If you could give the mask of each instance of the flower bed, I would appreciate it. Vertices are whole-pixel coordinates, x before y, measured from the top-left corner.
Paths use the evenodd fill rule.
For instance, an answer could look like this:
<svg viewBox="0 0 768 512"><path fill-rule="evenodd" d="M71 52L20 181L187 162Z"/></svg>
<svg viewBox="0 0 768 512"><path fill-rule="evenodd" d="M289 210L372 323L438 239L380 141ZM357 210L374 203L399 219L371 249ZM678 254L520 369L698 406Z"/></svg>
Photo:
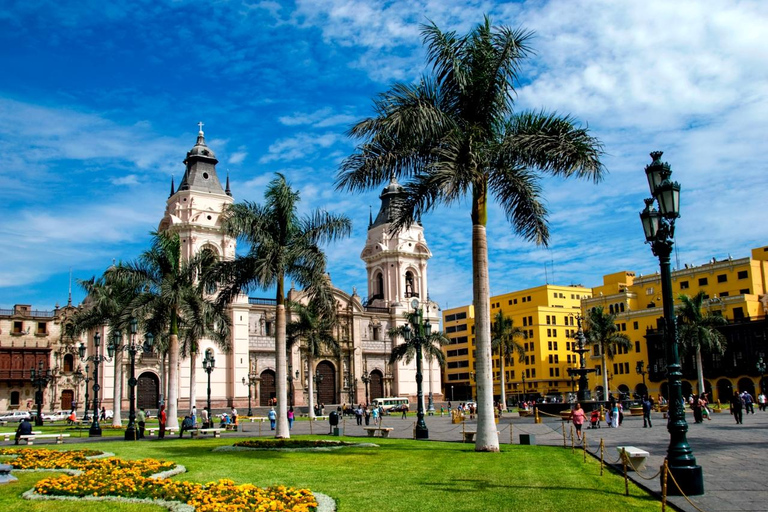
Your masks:
<svg viewBox="0 0 768 512"><path fill-rule="evenodd" d="M260 488L249 484L237 485L232 480L221 480L204 484L175 481L164 478L151 478L156 474L174 467L173 463L149 459L126 461L115 458L97 459L90 460L86 458L100 452L15 449L11 450L0 450L0 455L17 455L9 462L17 469L60 469L64 468L80 470L79 474L62 476L40 480L35 487L35 492L42 495L69 496L118 496L126 498L151 499L186 503L201 512L213 512L218 510L237 511L282 511L307 512L317 509L317 502L309 490L288 488L283 486Z"/></svg>

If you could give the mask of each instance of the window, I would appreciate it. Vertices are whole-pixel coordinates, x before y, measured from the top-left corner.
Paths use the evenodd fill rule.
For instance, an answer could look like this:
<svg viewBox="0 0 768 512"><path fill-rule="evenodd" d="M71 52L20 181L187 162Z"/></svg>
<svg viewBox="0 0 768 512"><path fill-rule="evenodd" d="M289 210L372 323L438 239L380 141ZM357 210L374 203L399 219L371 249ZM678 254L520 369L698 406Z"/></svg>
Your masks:
<svg viewBox="0 0 768 512"><path fill-rule="evenodd" d="M554 343L554 350L558 350L558 343L556 340Z"/></svg>
<svg viewBox="0 0 768 512"><path fill-rule="evenodd" d="M530 364L530 356L526 356L525 359L525 364L528 365Z"/></svg>
<svg viewBox="0 0 768 512"><path fill-rule="evenodd" d="M527 317L524 317L523 320L523 326L528 326L527 319Z"/></svg>
<svg viewBox="0 0 768 512"><path fill-rule="evenodd" d="M463 361L458 361L448 362L446 366L450 369L460 368L464 368L469 366L469 361L467 360L461 360Z"/></svg>
<svg viewBox="0 0 768 512"><path fill-rule="evenodd" d="M549 341L548 344L548 350L553 350L553 346L552 341Z"/></svg>
<svg viewBox="0 0 768 512"><path fill-rule="evenodd" d="M740 289L739 293L742 294L750 294L750 289L748 288L744 289Z"/></svg>
<svg viewBox="0 0 768 512"><path fill-rule="evenodd" d="M559 377L560 375L560 373L559 368L555 368L555 377Z"/></svg>
<svg viewBox="0 0 768 512"><path fill-rule="evenodd" d="M47 326L46 322L38 322L37 325L37 334L41 334L42 335L47 334Z"/></svg>
<svg viewBox="0 0 768 512"><path fill-rule="evenodd" d="M633 328L634 330L638 330L639 326L639 323L636 321L634 321L633 324Z"/></svg>
<svg viewBox="0 0 768 512"><path fill-rule="evenodd" d="M737 274L737 278L740 279L747 279L748 277L748 271L744 270L745 271L739 271Z"/></svg>
<svg viewBox="0 0 768 512"><path fill-rule="evenodd" d="M567 363L571 363L572 362L571 357L573 357L569 354L568 356L567 354Z"/></svg>
<svg viewBox="0 0 768 512"><path fill-rule="evenodd" d="M600 354L600 349L599 344L594 344L593 347L593 355L595 356L599 356Z"/></svg>
<svg viewBox="0 0 768 512"><path fill-rule="evenodd" d="M456 332L456 327L454 326L447 326L445 330L446 333L452 333Z"/></svg>
<svg viewBox="0 0 768 512"><path fill-rule="evenodd" d="M603 375L602 374L602 367L599 365L598 365L594 367L596 371L596 375L599 376Z"/></svg>
<svg viewBox="0 0 768 512"><path fill-rule="evenodd" d="M446 315L445 320L445 322L451 322L455 320L455 315Z"/></svg>
<svg viewBox="0 0 768 512"><path fill-rule="evenodd" d="M636 353L640 353L641 349L640 343L639 341L635 341L635 351Z"/></svg>
<svg viewBox="0 0 768 512"><path fill-rule="evenodd" d="M265 324L265 335L267 336L271 336L272 334L272 322L270 321L266 321Z"/></svg>
<svg viewBox="0 0 768 512"><path fill-rule="evenodd" d="M551 353L549 356L549 363L552 364L554 363L554 357Z"/></svg>
<svg viewBox="0 0 768 512"><path fill-rule="evenodd" d="M727 282L727 274L721 274L717 276L717 281L718 283L722 283Z"/></svg>
<svg viewBox="0 0 768 512"><path fill-rule="evenodd" d="M708 284L708 278L704 277L705 278L699 278L698 281L698 285L700 286L704 286Z"/></svg>
<svg viewBox="0 0 768 512"><path fill-rule="evenodd" d="M467 324L456 325L456 331L458 332L467 330Z"/></svg>
<svg viewBox="0 0 768 512"><path fill-rule="evenodd" d="M532 378L536 378L536 372L535 368L531 370L531 376ZM535 384L534 382L534 386L535 388Z"/></svg>
<svg viewBox="0 0 768 512"><path fill-rule="evenodd" d="M613 367L614 372L613 370L614 375L617 375L619 373L618 370L618 364L614 362Z"/></svg>
<svg viewBox="0 0 768 512"><path fill-rule="evenodd" d="M466 319L467 315L467 313L466 312L456 313L456 320L459 320Z"/></svg>
<svg viewBox="0 0 768 512"><path fill-rule="evenodd" d="M63 360L63 371L69 373L67 372L72 372L74 367L74 356L71 354L65 354Z"/></svg>
<svg viewBox="0 0 768 512"><path fill-rule="evenodd" d="M517 305L515 304L517 304L517 299L513 299L513 304Z"/></svg>
<svg viewBox="0 0 768 512"><path fill-rule="evenodd" d="M547 329L547 336L550 337L552 336L552 329Z"/></svg>
<svg viewBox="0 0 768 512"><path fill-rule="evenodd" d="M512 299L511 301L510 299L508 302L508 305L512 305L513 303Z"/></svg>
<svg viewBox="0 0 768 512"><path fill-rule="evenodd" d="M550 377L554 377L554 368L549 368Z"/></svg>
<svg viewBox="0 0 768 512"><path fill-rule="evenodd" d="M571 349L571 344L570 342L566 342L566 350L570 351Z"/></svg>
<svg viewBox="0 0 768 512"><path fill-rule="evenodd" d="M680 284L680 289L688 289L689 287L689 282L687 281L681 281Z"/></svg>
<svg viewBox="0 0 768 512"><path fill-rule="evenodd" d="M21 321L14 321L13 323L12 334L22 334L23 330L23 322Z"/></svg>
<svg viewBox="0 0 768 512"><path fill-rule="evenodd" d="M723 292L719 295L722 297L727 297L729 296L729 292Z"/></svg>
<svg viewBox="0 0 768 512"><path fill-rule="evenodd" d="M557 329L553 329L552 331L553 333L553 337L557 337Z"/></svg>
<svg viewBox="0 0 768 512"><path fill-rule="evenodd" d="M10 403L11 407L19 407L20 403L20 392L18 391L12 391L10 394Z"/></svg>
<svg viewBox="0 0 768 512"><path fill-rule="evenodd" d="M531 364L535 364L535 355L531 355L530 358Z"/></svg>
<svg viewBox="0 0 768 512"><path fill-rule="evenodd" d="M372 338L374 341L378 341L380 340L381 328L379 327L373 327L372 332Z"/></svg>
<svg viewBox="0 0 768 512"><path fill-rule="evenodd" d="M554 355L554 360L555 364L559 364L559 355L557 354Z"/></svg>
<svg viewBox="0 0 768 512"><path fill-rule="evenodd" d="M740 320L744 318L744 312L742 307L735 307L733 310L733 314L734 320Z"/></svg>

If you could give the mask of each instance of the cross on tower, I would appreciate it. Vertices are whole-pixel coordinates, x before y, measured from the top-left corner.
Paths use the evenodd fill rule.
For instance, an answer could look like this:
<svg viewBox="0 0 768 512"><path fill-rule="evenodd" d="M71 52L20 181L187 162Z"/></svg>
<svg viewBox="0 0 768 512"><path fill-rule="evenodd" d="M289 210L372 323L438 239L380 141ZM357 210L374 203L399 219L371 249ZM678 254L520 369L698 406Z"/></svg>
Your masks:
<svg viewBox="0 0 768 512"><path fill-rule="evenodd" d="M203 122L199 122L198 124L200 133L204 132L203 131L203 127L204 123Z"/></svg>

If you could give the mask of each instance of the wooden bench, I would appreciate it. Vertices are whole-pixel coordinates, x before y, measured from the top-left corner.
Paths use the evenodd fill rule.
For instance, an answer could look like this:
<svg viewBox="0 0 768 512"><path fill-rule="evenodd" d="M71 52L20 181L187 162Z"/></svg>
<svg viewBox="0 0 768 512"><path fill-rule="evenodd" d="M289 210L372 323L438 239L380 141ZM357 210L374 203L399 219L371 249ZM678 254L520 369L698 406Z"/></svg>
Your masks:
<svg viewBox="0 0 768 512"><path fill-rule="evenodd" d="M7 426L8 422L7 420L0 420L0 426L4 426L3 427Z"/></svg>
<svg viewBox="0 0 768 512"><path fill-rule="evenodd" d="M10 441L12 437L15 437L16 433L17 432L3 432L5 433L0 433L0 436L4 436L4 441ZM32 431L32 435L37 435L42 434L42 431Z"/></svg>
<svg viewBox="0 0 768 512"><path fill-rule="evenodd" d="M30 435L24 435L20 436L20 439L26 441L26 445L32 445L34 440L44 438L56 438L56 444L62 444L65 437L70 437L70 434L32 434Z"/></svg>
<svg viewBox="0 0 768 512"><path fill-rule="evenodd" d="M476 431L472 431L466 430L462 432L463 440L464 443L469 443L474 442L476 433ZM501 432L497 431L497 435L501 434L499 433Z"/></svg>
<svg viewBox="0 0 768 512"><path fill-rule="evenodd" d="M268 421L268 418L266 417L257 417L253 416L255 417L250 417L248 418L251 423L256 422L264 422Z"/></svg>
<svg viewBox="0 0 768 512"><path fill-rule="evenodd" d="M629 459L630 465L628 465L628 470L633 470L639 471L644 469L646 461L650 454L646 451L633 446L616 446L617 450L620 454L625 451Z"/></svg>
<svg viewBox="0 0 768 512"><path fill-rule="evenodd" d="M238 429L238 424L226 424L224 428L228 431L237 431Z"/></svg>
<svg viewBox="0 0 768 512"><path fill-rule="evenodd" d="M394 428L388 427L362 427L367 432L369 437L375 437L377 430L382 438L388 438L390 433Z"/></svg>
<svg viewBox="0 0 768 512"><path fill-rule="evenodd" d="M205 434L212 433L215 439L221 437L221 433L225 429L217 428L207 428L205 429L194 429L189 431L192 438L196 437L200 434Z"/></svg>
<svg viewBox="0 0 768 512"><path fill-rule="evenodd" d="M159 434L159 427L153 427L151 428L145 428L145 435L150 436L154 436L157 431ZM165 432L169 434L173 434L178 432L180 428L176 427L166 427Z"/></svg>

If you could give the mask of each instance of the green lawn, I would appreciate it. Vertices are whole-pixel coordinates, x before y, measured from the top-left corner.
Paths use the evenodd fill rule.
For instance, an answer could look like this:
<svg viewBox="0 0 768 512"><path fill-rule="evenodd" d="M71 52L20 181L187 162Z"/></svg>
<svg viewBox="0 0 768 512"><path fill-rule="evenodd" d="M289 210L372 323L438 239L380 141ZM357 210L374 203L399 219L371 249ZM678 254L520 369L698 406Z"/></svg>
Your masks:
<svg viewBox="0 0 768 512"><path fill-rule="evenodd" d="M281 452L277 451L211 452L212 447L233 444L233 439L217 439L177 439L136 443L110 442L87 445L68 444L60 449L92 448L111 451L124 458L155 458L174 461L185 466L189 471L176 479L205 482L226 477L240 483L250 482L260 486L283 484L296 487L304 487L330 495L336 500L340 512L377 511L561 511L581 510L598 511L657 511L660 507L659 502L631 484L630 497L624 496L624 478L607 472L599 477L599 463L591 459L584 463L581 453L557 447L502 445L502 453L475 453L471 444L385 439L375 439L380 448L351 448L328 452ZM0 509L16 512L31 510L63 512L76 509L68 504L28 502L18 497L43 475L25 474L18 484L0 486ZM154 507L88 503L88 511L155 511ZM360 438L340 438L352 442L368 441Z"/></svg>

